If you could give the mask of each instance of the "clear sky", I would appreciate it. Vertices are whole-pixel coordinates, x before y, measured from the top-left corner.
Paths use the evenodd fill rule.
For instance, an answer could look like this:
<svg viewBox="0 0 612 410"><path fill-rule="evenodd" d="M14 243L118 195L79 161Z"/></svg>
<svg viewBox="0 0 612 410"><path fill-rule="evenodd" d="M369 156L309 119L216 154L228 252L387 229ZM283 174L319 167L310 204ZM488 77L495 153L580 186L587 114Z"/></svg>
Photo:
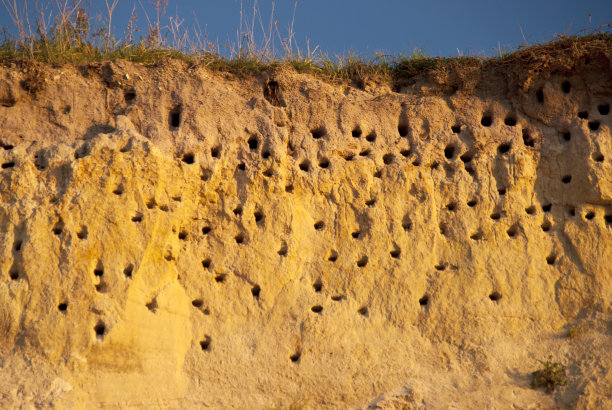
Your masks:
<svg viewBox="0 0 612 410"><path fill-rule="evenodd" d="M300 49L304 50L308 38L311 50L316 46L330 55L352 52L363 57L371 57L375 51L389 54L410 53L416 48L423 49L428 56L448 56L481 54L493 55L498 47L509 49L526 41L530 44L553 39L554 34L573 34L612 22L612 0L471 0L436 1L432 0L297 0L293 30ZM197 20L202 33L222 46L236 42L236 32L240 27L240 10L242 5L245 19L252 15L253 0L205 0L168 0L167 12L162 24L168 24L168 16L176 15L185 20L182 27L190 29ZM283 37L287 36L287 27L292 23L295 0L258 0L257 7L267 33L274 2L274 18ZM117 36L122 36L131 12L135 6L138 17L137 24L140 29L146 29L147 20L143 6L153 19L152 0L119 0L113 16L113 28ZM91 3L91 14L104 19L105 0L80 0L86 5ZM0 17L0 25L8 28L12 25L3 8ZM258 43L263 40L262 29L256 18L255 33ZM23 5L26 0L15 0ZM35 0L29 0L30 9ZM276 37L276 46L281 45Z"/></svg>

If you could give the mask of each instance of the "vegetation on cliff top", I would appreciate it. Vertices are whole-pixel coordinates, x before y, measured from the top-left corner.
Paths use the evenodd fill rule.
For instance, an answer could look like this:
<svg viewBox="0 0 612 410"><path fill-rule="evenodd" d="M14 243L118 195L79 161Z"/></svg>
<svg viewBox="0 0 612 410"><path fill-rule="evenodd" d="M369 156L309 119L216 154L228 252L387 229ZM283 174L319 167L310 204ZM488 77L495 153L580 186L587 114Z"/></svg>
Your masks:
<svg viewBox="0 0 612 410"><path fill-rule="evenodd" d="M94 19L80 1L48 1L41 6L37 2L35 22L30 22L27 0L20 4L10 0L1 0L13 23L13 29L3 28L0 46L0 63L29 60L51 63L69 63L80 64L107 60L120 59L152 65L164 59L177 59L207 66L212 69L237 73L256 73L288 64L298 71L333 79L343 79L361 81L366 77L389 78L406 78L432 71L487 64L504 64L515 61L529 62L544 54L549 55L592 49L612 50L612 24L607 24L587 34L575 36L556 35L555 40L544 44L520 45L514 50L497 50L494 56L475 55L471 56L447 57L428 56L421 50L415 49L412 53L395 56L377 53L371 58L363 58L355 55L331 57L320 50L318 46L311 50L308 43L306 50L298 48L292 22L283 36L275 23L266 29L261 25L261 41L256 42L255 11L253 16L240 16L245 23L237 32L237 43L220 46L218 42L211 42L198 28L186 29L182 27L182 20L177 16L166 16L167 0L157 0L153 2L150 19L147 9L143 7L148 27L136 39L136 33L141 31L136 26L137 17L134 10L122 38L116 38L111 27L114 10L119 0L105 0L107 15Z"/></svg>

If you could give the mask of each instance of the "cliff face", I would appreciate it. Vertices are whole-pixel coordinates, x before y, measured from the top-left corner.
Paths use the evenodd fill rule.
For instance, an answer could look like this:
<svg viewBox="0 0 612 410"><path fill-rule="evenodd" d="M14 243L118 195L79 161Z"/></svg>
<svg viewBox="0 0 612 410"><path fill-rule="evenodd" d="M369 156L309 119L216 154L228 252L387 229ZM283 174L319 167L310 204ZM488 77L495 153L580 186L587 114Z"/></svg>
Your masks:
<svg viewBox="0 0 612 410"><path fill-rule="evenodd" d="M279 407L475 407L601 406L612 399L612 267L612 67L610 50L586 50L563 69L532 70L520 63L424 75L397 87L366 80L359 87L323 81L288 69L241 77L169 60L151 67L121 62L76 66L10 65L0 68L0 404L69 407L96 406L149 408L222 407L262 408ZM551 394L529 388L530 376L549 356L567 366L568 384Z"/></svg>

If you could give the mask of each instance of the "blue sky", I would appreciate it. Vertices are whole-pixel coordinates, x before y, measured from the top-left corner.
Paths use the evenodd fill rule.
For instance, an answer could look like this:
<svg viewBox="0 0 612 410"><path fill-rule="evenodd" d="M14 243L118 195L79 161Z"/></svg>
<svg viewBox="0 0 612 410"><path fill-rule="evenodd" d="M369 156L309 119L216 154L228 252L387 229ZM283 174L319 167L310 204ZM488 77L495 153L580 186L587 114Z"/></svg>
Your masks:
<svg viewBox="0 0 612 410"><path fill-rule="evenodd" d="M389 54L410 53L416 48L424 50L427 55L445 56L494 54L497 48L511 48L527 42L531 44L552 39L555 34L574 34L612 22L612 0L530 0L503 1L499 0L452 1L370 0L298 0L293 28L300 49L305 50L307 38L311 49L318 45L320 49L330 55L352 52L363 57L371 57L375 51ZM167 24L169 15L176 15L185 20L182 27L189 28L197 21L203 33L222 46L236 42L236 32L240 26L241 0L168 0L167 13L162 23ZM294 16L294 0L260 1L256 3L267 32L272 8L274 2L274 18L283 37ZM143 11L143 5L152 19L151 0L119 0L113 18L113 28L117 36L122 35L133 7L137 8L139 29L146 29L146 17ZM81 0L85 4L91 3L91 14L103 18L104 0ZM252 15L253 0L243 0L244 18ZM0 25L10 27L11 23L3 9L0 15ZM257 19L255 33L258 42L263 41L262 30ZM16 0L23 5L26 0ZM36 0L29 0L30 6Z"/></svg>

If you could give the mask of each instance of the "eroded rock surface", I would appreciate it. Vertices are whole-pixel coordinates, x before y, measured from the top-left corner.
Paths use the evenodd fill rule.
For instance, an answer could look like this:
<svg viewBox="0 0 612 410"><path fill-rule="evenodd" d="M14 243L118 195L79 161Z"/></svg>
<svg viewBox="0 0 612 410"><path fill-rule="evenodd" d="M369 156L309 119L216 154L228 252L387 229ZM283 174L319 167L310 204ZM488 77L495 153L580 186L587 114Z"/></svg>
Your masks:
<svg viewBox="0 0 612 410"><path fill-rule="evenodd" d="M453 92L441 91L425 78L395 92L387 85L367 85L364 91L346 84L332 84L284 69L258 76L234 76L170 61L151 67L118 62L80 67L37 67L36 90L23 86L32 73L17 66L0 68L0 101L0 404L69 407L96 406L141 408L238 407L246 408L325 407L414 408L427 407L599 407L612 400L612 323L610 315L612 296L612 83L610 54L594 53L565 73L551 71L519 81L512 70L467 72ZM567 366L569 384L549 395L529 387L530 375L550 355Z"/></svg>

